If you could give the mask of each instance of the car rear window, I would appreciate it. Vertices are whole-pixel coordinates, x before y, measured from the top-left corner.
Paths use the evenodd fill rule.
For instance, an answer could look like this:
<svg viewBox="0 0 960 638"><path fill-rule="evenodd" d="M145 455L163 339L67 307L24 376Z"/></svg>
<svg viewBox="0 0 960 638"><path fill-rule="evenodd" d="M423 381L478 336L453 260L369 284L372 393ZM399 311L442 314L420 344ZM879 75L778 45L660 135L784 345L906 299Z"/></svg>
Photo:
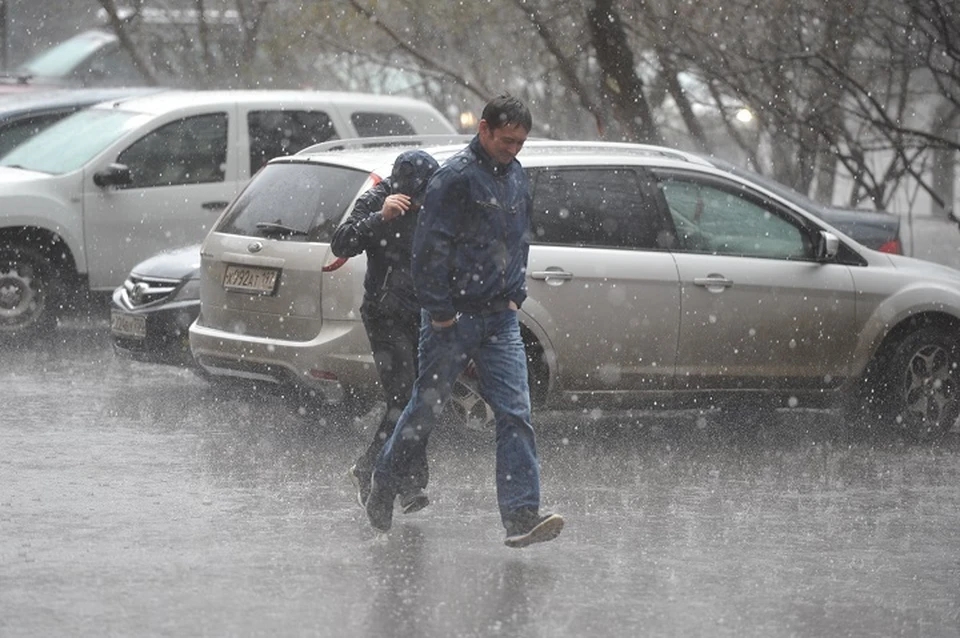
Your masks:
<svg viewBox="0 0 960 638"><path fill-rule="evenodd" d="M348 168L309 163L276 163L265 166L241 194L217 227L217 231L223 233L295 241L327 242L368 176L365 172Z"/></svg>

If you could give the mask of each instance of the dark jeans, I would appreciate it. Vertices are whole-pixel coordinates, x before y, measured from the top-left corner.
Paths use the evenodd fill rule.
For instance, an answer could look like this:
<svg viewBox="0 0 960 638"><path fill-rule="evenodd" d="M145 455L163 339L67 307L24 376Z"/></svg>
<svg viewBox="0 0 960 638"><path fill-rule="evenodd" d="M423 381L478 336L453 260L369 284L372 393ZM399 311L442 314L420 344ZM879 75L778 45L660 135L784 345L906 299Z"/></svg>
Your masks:
<svg viewBox="0 0 960 638"><path fill-rule="evenodd" d="M420 316L414 313L396 312L385 313L373 304L364 304L360 310L368 337L383 390L387 408L373 439L363 455L357 461L357 468L366 477L372 473L374 463L385 443L393 433L398 420L410 397L417 374L417 354L420 324ZM400 493L415 488L425 488L428 481L426 450L412 459L405 475L398 483Z"/></svg>
<svg viewBox="0 0 960 638"><path fill-rule="evenodd" d="M496 479L498 503L502 520L507 527L518 510L538 510L540 499L539 468L531 417L526 357L520 333L517 312L507 310L489 314L462 314L452 327L441 329L433 328L425 312L421 320L419 362L420 370L411 397L392 435L385 445L374 470L377 484L399 492L402 477L410 473L416 462L425 452L429 436L457 378L472 358L478 374L481 394L494 411L496 419Z"/></svg>

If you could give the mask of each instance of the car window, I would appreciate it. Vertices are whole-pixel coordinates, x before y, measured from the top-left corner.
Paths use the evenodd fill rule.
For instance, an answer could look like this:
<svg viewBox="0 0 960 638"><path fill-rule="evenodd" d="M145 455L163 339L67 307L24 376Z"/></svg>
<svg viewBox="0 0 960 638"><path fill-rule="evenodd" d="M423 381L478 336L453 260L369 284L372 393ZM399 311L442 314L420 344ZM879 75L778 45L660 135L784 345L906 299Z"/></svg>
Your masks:
<svg viewBox="0 0 960 638"><path fill-rule="evenodd" d="M644 196L641 177L634 169L598 167L583 169L543 169L536 174L532 210L532 243L605 247L654 248L661 225L658 221L658 212L652 197Z"/></svg>
<svg viewBox="0 0 960 638"><path fill-rule="evenodd" d="M132 183L122 188L139 188L220 182L224 181L227 152L227 116L224 112L185 118L162 126L136 141L120 154L117 161L130 169Z"/></svg>
<svg viewBox="0 0 960 638"><path fill-rule="evenodd" d="M13 120L0 126L0 158L20 144L73 112L74 109L34 115Z"/></svg>
<svg viewBox="0 0 960 638"><path fill-rule="evenodd" d="M344 215L347 206L352 202L369 176L366 172L347 168L307 163L284 162L267 165L250 183L233 204L216 229L223 233L285 240L327 242Z"/></svg>
<svg viewBox="0 0 960 638"><path fill-rule="evenodd" d="M398 114L390 113L362 112L356 112L351 115L351 120L360 137L369 137L403 135L415 135L416 132L411 124L404 118Z"/></svg>
<svg viewBox="0 0 960 638"><path fill-rule="evenodd" d="M250 175L255 174L266 162L275 157L293 154L311 145L339 138L333 122L327 113L320 111L271 110L267 111L251 111L247 117L250 140Z"/></svg>
<svg viewBox="0 0 960 638"><path fill-rule="evenodd" d="M807 234L796 221L781 213L771 204L752 196L734 184L722 184L681 175L666 175L659 183L676 229L677 241L675 249L684 251L781 259L808 259L813 256Z"/></svg>

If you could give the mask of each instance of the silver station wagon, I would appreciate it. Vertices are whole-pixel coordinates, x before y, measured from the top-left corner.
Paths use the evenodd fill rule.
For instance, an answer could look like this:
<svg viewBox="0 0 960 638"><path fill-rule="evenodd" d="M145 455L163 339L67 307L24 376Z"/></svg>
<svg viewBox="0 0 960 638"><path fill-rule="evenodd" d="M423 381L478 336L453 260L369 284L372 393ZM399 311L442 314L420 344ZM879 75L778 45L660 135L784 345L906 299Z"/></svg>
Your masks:
<svg viewBox="0 0 960 638"><path fill-rule="evenodd" d="M527 299L520 311L535 405L554 408L754 405L812 407L839 406L922 439L948 431L958 416L958 338L960 334L960 271L866 248L813 214L745 176L720 169L704 158L665 148L614 143L529 141L518 157L531 177L533 203ZM329 249L330 237L359 194L387 174L401 147L331 151L312 149L270 162L218 220L201 250L201 314L190 329L190 346L199 364L212 376L248 378L311 389L325 396L377 397L377 377L359 313L365 259L336 260ZM427 147L441 163L463 146ZM468 381L459 402L465 410L483 403L470 397Z"/></svg>

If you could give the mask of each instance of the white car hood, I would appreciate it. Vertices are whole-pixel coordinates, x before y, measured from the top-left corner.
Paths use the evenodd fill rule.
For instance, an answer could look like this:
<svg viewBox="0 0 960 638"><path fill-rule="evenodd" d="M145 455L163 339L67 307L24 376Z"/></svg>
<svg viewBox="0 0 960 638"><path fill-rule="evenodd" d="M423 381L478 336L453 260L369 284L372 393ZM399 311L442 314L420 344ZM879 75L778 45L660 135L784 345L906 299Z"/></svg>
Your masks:
<svg viewBox="0 0 960 638"><path fill-rule="evenodd" d="M14 168L6 166L0 166L0 188L8 189L5 187L23 184L31 184L49 179L51 176L45 173L34 171Z"/></svg>

